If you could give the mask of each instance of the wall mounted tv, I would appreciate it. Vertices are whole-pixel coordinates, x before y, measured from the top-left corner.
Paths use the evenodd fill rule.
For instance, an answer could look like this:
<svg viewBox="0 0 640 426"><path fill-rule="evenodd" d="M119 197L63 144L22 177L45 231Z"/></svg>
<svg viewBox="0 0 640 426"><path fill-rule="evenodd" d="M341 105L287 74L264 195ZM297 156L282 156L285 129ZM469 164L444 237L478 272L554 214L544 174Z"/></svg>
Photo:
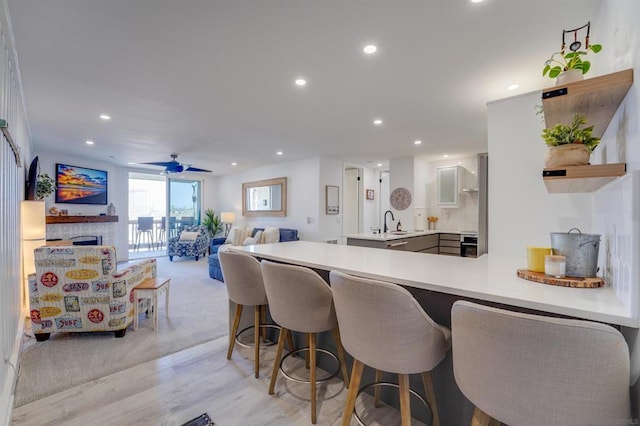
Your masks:
<svg viewBox="0 0 640 426"><path fill-rule="evenodd" d="M56 190L55 203L62 203L85 204L107 205L107 171L98 170L63 164L56 164Z"/></svg>

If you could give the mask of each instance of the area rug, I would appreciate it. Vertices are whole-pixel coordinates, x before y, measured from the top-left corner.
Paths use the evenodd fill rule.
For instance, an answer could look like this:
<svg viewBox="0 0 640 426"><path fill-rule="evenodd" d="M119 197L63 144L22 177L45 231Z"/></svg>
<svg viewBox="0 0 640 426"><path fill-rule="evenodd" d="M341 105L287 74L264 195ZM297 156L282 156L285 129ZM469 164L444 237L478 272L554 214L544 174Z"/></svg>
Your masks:
<svg viewBox="0 0 640 426"><path fill-rule="evenodd" d="M165 316L164 296L159 297L158 305L159 320L158 329L154 333L152 318L141 318L137 332L130 325L124 338L116 339L113 333L53 333L48 341L36 342L30 332L30 323L23 339L20 370L15 395L16 407L58 392L134 366L144 362L159 358L228 334L228 301L226 289L223 283L209 278L207 262L203 259L197 262L190 258L175 258L172 263L166 257L158 258L158 276L171 278L169 316Z"/></svg>

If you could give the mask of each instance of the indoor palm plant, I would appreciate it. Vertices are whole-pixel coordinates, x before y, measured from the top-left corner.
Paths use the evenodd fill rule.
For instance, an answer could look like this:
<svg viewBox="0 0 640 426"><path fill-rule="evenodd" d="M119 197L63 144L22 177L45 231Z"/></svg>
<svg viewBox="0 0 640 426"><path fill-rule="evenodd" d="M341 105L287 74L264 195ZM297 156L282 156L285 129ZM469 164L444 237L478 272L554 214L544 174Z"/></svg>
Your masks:
<svg viewBox="0 0 640 426"><path fill-rule="evenodd" d="M210 238L213 238L219 233L223 230L223 225L221 221L219 216L214 213L216 212L212 209L207 209L204 213L204 218L202 224L206 226Z"/></svg>
<svg viewBox="0 0 640 426"><path fill-rule="evenodd" d="M587 122L584 116L576 113L573 117L570 125L558 124L552 127L543 130L542 137L549 148L545 157L545 167L556 167L588 164L590 155L599 143L601 138L593 136L593 125L587 127Z"/></svg>

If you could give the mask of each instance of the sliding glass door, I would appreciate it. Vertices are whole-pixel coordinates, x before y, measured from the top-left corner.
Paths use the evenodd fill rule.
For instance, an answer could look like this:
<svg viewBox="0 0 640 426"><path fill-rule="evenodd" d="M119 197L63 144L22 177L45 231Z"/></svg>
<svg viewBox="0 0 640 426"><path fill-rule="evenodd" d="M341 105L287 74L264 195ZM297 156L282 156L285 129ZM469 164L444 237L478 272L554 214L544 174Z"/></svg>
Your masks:
<svg viewBox="0 0 640 426"><path fill-rule="evenodd" d="M169 232L172 236L176 235L181 226L193 224L200 224L201 198L201 181L197 180L179 179L170 178L169 181L168 211L170 220L169 225Z"/></svg>

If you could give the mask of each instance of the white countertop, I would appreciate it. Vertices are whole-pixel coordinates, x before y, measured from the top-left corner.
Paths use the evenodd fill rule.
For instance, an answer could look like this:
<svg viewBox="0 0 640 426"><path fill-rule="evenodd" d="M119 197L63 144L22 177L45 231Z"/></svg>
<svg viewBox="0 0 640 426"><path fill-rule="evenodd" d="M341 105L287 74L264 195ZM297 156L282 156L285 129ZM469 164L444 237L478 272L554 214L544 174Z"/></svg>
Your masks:
<svg viewBox="0 0 640 426"><path fill-rule="evenodd" d="M400 239L405 238L436 234L447 233L460 234L460 231L440 230L427 230L423 231L404 231L400 234L397 234L392 231L384 233L375 234L371 232L367 233L350 234L346 235L346 238L366 240L379 241L388 241Z"/></svg>
<svg viewBox="0 0 640 426"><path fill-rule="evenodd" d="M303 241L295 241L282 243L232 247L231 249L245 251L258 257L325 270L336 270L360 276L392 282L405 286L429 290L564 315L636 328L640 328L640 322L624 305L610 286L593 289L567 288L531 282L517 277L516 269L526 267L526 256L514 256L484 255L478 258L446 256L362 247ZM432 233L445 231L425 231Z"/></svg>

